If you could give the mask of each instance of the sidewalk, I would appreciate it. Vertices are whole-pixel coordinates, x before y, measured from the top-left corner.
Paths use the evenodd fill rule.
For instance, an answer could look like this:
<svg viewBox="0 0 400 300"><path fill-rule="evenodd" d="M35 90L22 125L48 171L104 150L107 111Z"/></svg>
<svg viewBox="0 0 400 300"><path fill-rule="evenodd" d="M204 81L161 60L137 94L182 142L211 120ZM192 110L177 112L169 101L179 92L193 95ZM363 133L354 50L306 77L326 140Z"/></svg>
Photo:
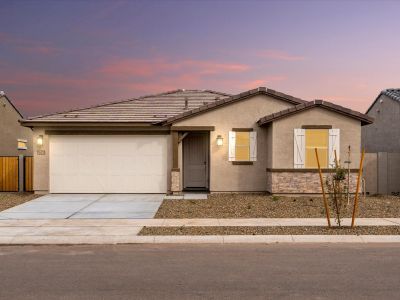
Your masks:
<svg viewBox="0 0 400 300"><path fill-rule="evenodd" d="M7 245L14 244L108 244L131 243L258 243L339 243L392 242L396 243L400 242L400 236L389 236L367 235L362 236L352 235L266 235L194 236L137 236L143 226L276 226L326 226L326 220L322 218L298 219L264 219L258 219L69 219L47 220L0 220L0 244ZM356 226L400 226L400 218L360 218L356 220ZM344 219L345 225L350 225L351 219Z"/></svg>
<svg viewBox="0 0 400 300"><path fill-rule="evenodd" d="M328 221L324 218L246 218L224 219L213 219L208 219L59 219L37 220L0 220L0 229L3 227L61 227L65 226L82 227L98 227L121 226L131 226L135 227L152 226L237 226L326 226ZM400 218L357 218L355 222L357 226L387 226L400 225ZM351 218L343 218L343 226L349 226L351 223ZM335 226L335 221L332 217L331 222L332 226Z"/></svg>

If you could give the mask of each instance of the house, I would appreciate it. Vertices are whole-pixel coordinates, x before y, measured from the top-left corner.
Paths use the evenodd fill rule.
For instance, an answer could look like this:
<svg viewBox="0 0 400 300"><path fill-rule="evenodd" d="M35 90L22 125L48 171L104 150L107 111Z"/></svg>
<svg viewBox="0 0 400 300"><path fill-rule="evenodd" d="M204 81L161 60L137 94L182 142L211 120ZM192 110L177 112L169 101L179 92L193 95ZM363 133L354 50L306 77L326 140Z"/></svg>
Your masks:
<svg viewBox="0 0 400 300"><path fill-rule="evenodd" d="M20 156L18 155L32 156L33 151L32 148L32 139L33 133L31 129L21 126L19 120L24 118L21 114L4 92L0 90L0 156Z"/></svg>
<svg viewBox="0 0 400 300"><path fill-rule="evenodd" d="M34 129L34 188L37 193L178 193L182 191L240 192L305 193L319 193L320 189L313 150L318 147L323 171L328 172L332 166L334 149L338 156L345 155L348 145L352 147L351 167L355 172L360 160L361 126L372 123L372 119L365 115L325 101L318 100L310 102L269 89L262 87L234 95L206 90L180 90L33 118L23 120L21 124Z"/></svg>
<svg viewBox="0 0 400 300"><path fill-rule="evenodd" d="M379 152L400 153L400 89L386 89L381 92L366 112L367 115L374 118L374 123L368 126L362 127L362 138L363 146L367 151L372 153Z"/></svg>
<svg viewBox="0 0 400 300"><path fill-rule="evenodd" d="M374 118L374 124L362 127L362 145L365 149L367 153L365 163L366 192L370 194L400 194L400 100L400 89L386 89L381 92L368 109L366 113L369 116Z"/></svg>

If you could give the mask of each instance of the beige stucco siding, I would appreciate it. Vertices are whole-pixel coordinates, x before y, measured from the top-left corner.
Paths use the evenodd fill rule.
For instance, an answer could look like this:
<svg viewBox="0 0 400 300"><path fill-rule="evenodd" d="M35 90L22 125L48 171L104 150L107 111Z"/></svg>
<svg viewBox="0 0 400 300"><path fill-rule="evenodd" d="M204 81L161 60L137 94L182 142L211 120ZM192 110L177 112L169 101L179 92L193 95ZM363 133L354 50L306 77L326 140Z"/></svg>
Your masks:
<svg viewBox="0 0 400 300"><path fill-rule="evenodd" d="M215 126L215 130L210 133L210 191L266 191L266 168L269 167L268 161L272 159L268 142L271 138L271 134L267 135L270 129L259 127L256 123L261 117L293 106L292 104L264 95L257 95L245 100L216 109L173 124L175 126ZM228 159L228 133L234 128L253 128L257 133L257 161L252 165L233 165ZM216 138L220 134L224 140L223 146L216 146ZM179 165L181 171L182 169L182 159L180 154L179 159Z"/></svg>
<svg viewBox="0 0 400 300"><path fill-rule="evenodd" d="M293 168L294 160L293 148L294 138L294 129L307 125L330 125L334 128L340 129L340 157L342 162L347 160L347 151L349 144L351 147L351 168L358 168L360 156L361 134L361 126L360 121L322 108L313 108L273 122L273 155L272 168L277 169L284 169Z"/></svg>
<svg viewBox="0 0 400 300"><path fill-rule="evenodd" d="M33 136L34 164L33 188L36 193L44 193L48 192L49 188L49 136L45 134L45 130L42 128L34 128L33 132ZM39 146L36 142L39 135L43 135L43 145Z"/></svg>
<svg viewBox="0 0 400 300"><path fill-rule="evenodd" d="M32 129L21 126L18 121L21 117L11 104L6 97L0 97L0 156L12 156L23 155L32 156ZM17 143L18 138L19 139L27 140L27 150L18 150Z"/></svg>

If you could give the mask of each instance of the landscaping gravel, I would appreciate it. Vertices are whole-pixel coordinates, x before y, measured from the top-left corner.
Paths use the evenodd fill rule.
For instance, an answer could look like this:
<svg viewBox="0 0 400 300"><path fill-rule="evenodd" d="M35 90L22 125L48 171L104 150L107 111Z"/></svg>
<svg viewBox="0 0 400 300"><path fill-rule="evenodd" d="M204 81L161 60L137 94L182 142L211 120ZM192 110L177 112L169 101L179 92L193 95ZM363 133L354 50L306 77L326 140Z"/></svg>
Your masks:
<svg viewBox="0 0 400 300"><path fill-rule="evenodd" d="M40 195L36 195L32 193L0 193L0 211L16 206L23 203L34 199L40 197Z"/></svg>
<svg viewBox="0 0 400 300"><path fill-rule="evenodd" d="M349 227L335 228L306 226L290 227L192 227L187 227L184 226L180 227L145 227L140 231L139 235L400 235L400 226L370 226L356 227L352 229Z"/></svg>
<svg viewBox="0 0 400 300"><path fill-rule="evenodd" d="M210 194L207 200L164 200L157 213L155 218L314 218L325 217L325 212L322 197L310 196L295 197L273 196L262 194L245 194L221 193L219 194ZM358 217L370 218L385 217L400 217L400 197L395 196L375 197L370 196L365 199L361 198L359 204ZM343 217L351 217L352 209L352 201ZM333 210L331 210L331 215L333 218Z"/></svg>

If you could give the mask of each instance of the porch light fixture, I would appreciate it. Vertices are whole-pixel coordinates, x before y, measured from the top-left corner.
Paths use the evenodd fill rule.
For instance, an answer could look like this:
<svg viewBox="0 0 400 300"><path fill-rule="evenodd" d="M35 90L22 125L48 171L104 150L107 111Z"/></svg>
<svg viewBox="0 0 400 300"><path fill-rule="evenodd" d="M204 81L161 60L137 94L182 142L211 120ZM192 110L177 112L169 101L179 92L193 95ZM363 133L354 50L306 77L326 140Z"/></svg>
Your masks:
<svg viewBox="0 0 400 300"><path fill-rule="evenodd" d="M223 139L221 135L218 135L216 139L217 146L222 146L223 144Z"/></svg>
<svg viewBox="0 0 400 300"><path fill-rule="evenodd" d="M42 146L43 144L43 135L39 135L37 138L37 144L38 146Z"/></svg>

